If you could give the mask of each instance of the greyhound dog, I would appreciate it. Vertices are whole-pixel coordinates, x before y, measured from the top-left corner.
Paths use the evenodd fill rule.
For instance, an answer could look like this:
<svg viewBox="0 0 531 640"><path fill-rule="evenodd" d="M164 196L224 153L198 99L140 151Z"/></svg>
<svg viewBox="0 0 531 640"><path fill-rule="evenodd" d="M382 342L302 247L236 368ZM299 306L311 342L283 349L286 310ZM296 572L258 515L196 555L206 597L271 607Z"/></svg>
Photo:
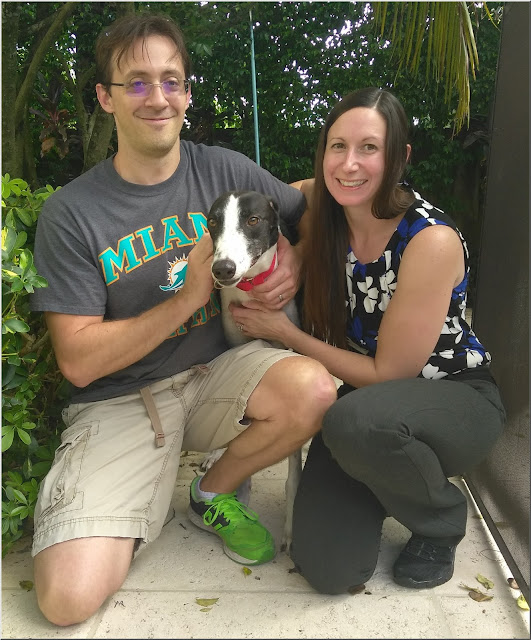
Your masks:
<svg viewBox="0 0 531 640"><path fill-rule="evenodd" d="M263 282L277 268L277 244L280 228L279 208L272 199L256 191L233 191L222 194L213 204L206 219L213 243L214 251L211 270L216 287L220 289L222 320L225 336L230 346L238 346L253 339L244 335L236 325L228 308L230 303L240 304L251 296L252 287ZM286 496L286 516L281 548L289 552L292 535L293 504L302 469L302 455L300 449L288 457L288 476L285 484ZM201 469L207 471L223 453L225 449L219 449L210 453L202 462ZM251 480L248 479L238 490L238 499L247 505L250 495ZM291 300L283 308L293 322L299 324L295 301ZM279 349L285 345L272 344Z"/></svg>

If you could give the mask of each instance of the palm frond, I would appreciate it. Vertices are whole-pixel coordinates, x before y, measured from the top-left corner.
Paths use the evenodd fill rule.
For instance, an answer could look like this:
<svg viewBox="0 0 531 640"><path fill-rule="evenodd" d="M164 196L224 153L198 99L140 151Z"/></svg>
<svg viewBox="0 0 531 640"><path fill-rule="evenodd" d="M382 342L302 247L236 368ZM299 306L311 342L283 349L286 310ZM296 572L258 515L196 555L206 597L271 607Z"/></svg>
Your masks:
<svg viewBox="0 0 531 640"><path fill-rule="evenodd" d="M416 75L418 71L422 52L425 45L427 50L426 69L426 81L431 75L437 83L444 83L445 102L450 103L455 88L458 96L455 118L455 128L457 132L470 117L470 74L474 79L479 63L474 32L467 2L374 2L373 7L375 26L381 37L386 37L390 40L393 54L397 60L398 74L404 66ZM392 22L389 28L389 16L392 12ZM474 3L470 3L470 10L475 10ZM491 18L485 3L487 14Z"/></svg>

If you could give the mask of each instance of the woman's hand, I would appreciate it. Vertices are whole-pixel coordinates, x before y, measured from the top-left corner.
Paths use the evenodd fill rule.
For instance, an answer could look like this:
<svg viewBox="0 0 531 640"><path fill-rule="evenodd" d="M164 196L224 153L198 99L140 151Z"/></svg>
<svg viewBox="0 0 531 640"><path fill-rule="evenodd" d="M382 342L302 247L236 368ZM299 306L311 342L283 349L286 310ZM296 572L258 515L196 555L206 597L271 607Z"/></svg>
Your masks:
<svg viewBox="0 0 531 640"><path fill-rule="evenodd" d="M286 346L288 329L293 325L287 316L282 310L278 311L273 311L261 302L250 298L243 306L238 306L233 303L228 307L237 325L242 325L242 333L247 336L255 338L261 338L270 341L280 342Z"/></svg>
<svg viewBox="0 0 531 640"><path fill-rule="evenodd" d="M294 297L298 289L301 266L300 256L286 238L280 234L277 245L278 257L278 264L277 268L263 283L252 288L252 297L262 303L267 309L274 310L280 309L290 300Z"/></svg>

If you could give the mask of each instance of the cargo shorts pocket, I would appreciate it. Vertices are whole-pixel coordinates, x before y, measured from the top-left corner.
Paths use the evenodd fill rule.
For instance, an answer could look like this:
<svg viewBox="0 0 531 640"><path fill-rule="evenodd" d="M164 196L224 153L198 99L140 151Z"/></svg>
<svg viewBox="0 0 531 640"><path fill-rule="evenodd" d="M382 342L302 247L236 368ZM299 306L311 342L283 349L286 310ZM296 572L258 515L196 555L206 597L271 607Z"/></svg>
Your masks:
<svg viewBox="0 0 531 640"><path fill-rule="evenodd" d="M91 424L82 424L67 428L61 435L61 443L56 451L52 467L42 482L41 489L35 512L35 521L43 521L51 516L60 512L77 510L83 507L83 493L78 491L78 483L81 472L81 468L89 439L98 432L98 423Z"/></svg>

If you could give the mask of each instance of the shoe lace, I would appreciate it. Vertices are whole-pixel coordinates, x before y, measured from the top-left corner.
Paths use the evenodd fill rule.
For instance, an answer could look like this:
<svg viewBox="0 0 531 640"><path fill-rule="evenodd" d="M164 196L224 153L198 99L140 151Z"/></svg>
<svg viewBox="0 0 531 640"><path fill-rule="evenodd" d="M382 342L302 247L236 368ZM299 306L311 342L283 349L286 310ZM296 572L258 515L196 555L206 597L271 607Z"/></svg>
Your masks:
<svg viewBox="0 0 531 640"><path fill-rule="evenodd" d="M236 497L236 492L229 494L223 494L216 497L212 504L205 512L203 516L204 523L208 526L212 525L220 514L228 521L242 514L247 518L254 521L258 521L258 515L246 506L238 501Z"/></svg>
<svg viewBox="0 0 531 640"><path fill-rule="evenodd" d="M425 560L433 561L437 552L437 547L429 542L421 539L417 537L412 537L407 545L407 551L409 554L417 556Z"/></svg>

